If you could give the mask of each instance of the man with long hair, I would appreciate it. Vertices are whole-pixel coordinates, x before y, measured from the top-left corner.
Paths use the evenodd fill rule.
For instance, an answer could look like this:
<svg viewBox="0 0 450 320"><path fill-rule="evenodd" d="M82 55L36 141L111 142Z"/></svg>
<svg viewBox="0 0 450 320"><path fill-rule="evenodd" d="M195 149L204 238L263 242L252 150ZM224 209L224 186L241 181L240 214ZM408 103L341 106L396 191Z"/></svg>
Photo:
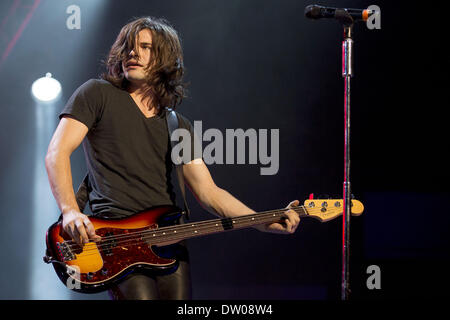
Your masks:
<svg viewBox="0 0 450 320"><path fill-rule="evenodd" d="M176 31L166 20L149 17L144 17L130 22L122 28L109 53L106 63L107 70L100 79L91 79L78 88L69 100L61 114L59 124L50 143L46 159L46 166L52 191L62 214L62 225L65 232L79 245L100 239L88 217L80 211L73 188L70 164L70 155L82 142L88 169L89 206L94 216L106 219L127 217L154 206L163 205L175 205L175 196L170 178L173 167L170 155L170 139L167 129L166 117L168 108L174 109L185 98L185 85L183 81L184 68L181 44ZM146 274L132 273L108 291L113 299L191 299L191 289L188 253L183 242L170 246L180 264L176 271L168 275L150 276ZM192 154L188 163L183 164L182 170L185 181L201 205L208 211L221 217L234 217L256 213L224 190L216 186L204 162ZM260 231L280 233L293 233L299 224L299 217L290 207L299 205L296 199L287 206L285 224L274 223L257 227ZM188 129L194 137L191 122L177 112L180 127Z"/></svg>

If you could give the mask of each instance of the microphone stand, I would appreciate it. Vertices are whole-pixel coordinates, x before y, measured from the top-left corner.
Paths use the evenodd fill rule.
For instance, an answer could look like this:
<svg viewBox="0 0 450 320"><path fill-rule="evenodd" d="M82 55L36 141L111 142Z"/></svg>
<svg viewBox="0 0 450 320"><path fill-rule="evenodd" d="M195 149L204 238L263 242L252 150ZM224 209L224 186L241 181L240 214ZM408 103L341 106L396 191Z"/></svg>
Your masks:
<svg viewBox="0 0 450 320"><path fill-rule="evenodd" d="M345 89L345 93L344 100L345 110L344 114L345 122L344 146L345 150L344 155L344 172L343 195L343 220L342 229L343 233L342 240L342 269L341 300L348 300L350 292L349 283L349 274L350 236L351 199L350 172L350 87L351 77L353 76L352 59L353 40L352 37L353 19L347 11L339 9L336 12L336 18L343 24L344 30L342 46L342 75L344 79Z"/></svg>

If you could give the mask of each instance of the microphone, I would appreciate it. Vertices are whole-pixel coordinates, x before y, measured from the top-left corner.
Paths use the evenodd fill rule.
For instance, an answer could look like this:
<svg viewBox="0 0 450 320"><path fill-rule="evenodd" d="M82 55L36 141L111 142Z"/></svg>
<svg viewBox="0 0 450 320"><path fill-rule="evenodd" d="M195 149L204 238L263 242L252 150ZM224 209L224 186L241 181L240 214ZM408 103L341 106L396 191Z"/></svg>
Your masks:
<svg viewBox="0 0 450 320"><path fill-rule="evenodd" d="M351 17L352 21L359 21L357 20L367 21L368 17L373 13L376 12L372 10L362 9L340 8L326 7L315 5L308 5L305 9L305 16L308 18L318 20L316 19L327 18L336 19L342 21L343 19L347 19Z"/></svg>

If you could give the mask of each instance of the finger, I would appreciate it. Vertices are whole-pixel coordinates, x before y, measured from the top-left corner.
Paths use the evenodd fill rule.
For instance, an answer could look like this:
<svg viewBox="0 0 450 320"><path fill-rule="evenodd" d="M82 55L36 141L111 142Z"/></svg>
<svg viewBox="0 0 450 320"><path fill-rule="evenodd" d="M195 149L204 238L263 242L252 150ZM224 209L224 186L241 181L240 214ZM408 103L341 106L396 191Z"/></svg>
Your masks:
<svg viewBox="0 0 450 320"><path fill-rule="evenodd" d="M300 220L299 216L298 215L295 211L291 210L290 210L286 212L287 217L293 226L295 228L296 228Z"/></svg>
<svg viewBox="0 0 450 320"><path fill-rule="evenodd" d="M290 232L293 233L295 232L298 225L294 222L291 222L291 228Z"/></svg>
<svg viewBox="0 0 450 320"><path fill-rule="evenodd" d="M290 233L294 233L296 229L297 225L291 222L291 226Z"/></svg>
<svg viewBox="0 0 450 320"><path fill-rule="evenodd" d="M63 227L64 230L68 236L72 239L74 239L74 233L75 227L72 221L71 223L69 223Z"/></svg>
<svg viewBox="0 0 450 320"><path fill-rule="evenodd" d="M285 212L285 220L290 222L291 225L295 225L295 219L297 215L298 217L298 214L296 212L292 210L289 210Z"/></svg>
<svg viewBox="0 0 450 320"><path fill-rule="evenodd" d="M297 217L298 215L297 211L296 211L291 208L298 207L299 203L299 201L297 200L293 200L295 201L290 202L288 206L287 205L287 209L292 209L288 211L289 213L290 212L296 215ZM285 213L287 214L287 212Z"/></svg>
<svg viewBox="0 0 450 320"><path fill-rule="evenodd" d="M300 223L300 218L298 217L296 217L295 224L295 229L297 229Z"/></svg>
<svg viewBox="0 0 450 320"><path fill-rule="evenodd" d="M300 200L295 200L291 202L290 202L288 206L286 207L289 208L298 206L300 202L298 201Z"/></svg>
<svg viewBox="0 0 450 320"><path fill-rule="evenodd" d="M284 218L283 224L282 224L284 228L284 231L288 233L289 233L292 227L292 223L290 222L288 218L286 218L285 220Z"/></svg>
<svg viewBox="0 0 450 320"><path fill-rule="evenodd" d="M83 221L85 228L90 239L93 239L94 241L102 239L101 238L101 237L97 235L96 235L94 226L93 225L91 221L86 217Z"/></svg>
<svg viewBox="0 0 450 320"><path fill-rule="evenodd" d="M83 221L80 217L79 219L77 219L75 223L78 231L80 235L82 244L83 243L85 243L89 242L89 238L86 232Z"/></svg>
<svg viewBox="0 0 450 320"><path fill-rule="evenodd" d="M81 236L76 226L74 226L72 230L72 237L73 241L77 243L80 246L82 246L82 241Z"/></svg>

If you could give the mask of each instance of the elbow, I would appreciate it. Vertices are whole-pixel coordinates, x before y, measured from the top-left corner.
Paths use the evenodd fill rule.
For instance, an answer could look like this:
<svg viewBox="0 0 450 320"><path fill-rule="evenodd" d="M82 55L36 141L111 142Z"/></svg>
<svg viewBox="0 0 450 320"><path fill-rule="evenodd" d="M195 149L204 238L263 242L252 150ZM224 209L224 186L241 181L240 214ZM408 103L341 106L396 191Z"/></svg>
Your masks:
<svg viewBox="0 0 450 320"><path fill-rule="evenodd" d="M45 165L47 172L53 167L56 161L56 153L52 150L49 148L45 157Z"/></svg>
<svg viewBox="0 0 450 320"><path fill-rule="evenodd" d="M54 148L51 146L49 146L47 153L45 157L45 166L48 173L52 168L53 168L60 162L67 158L67 160L70 156L71 155L66 155L62 152L56 148Z"/></svg>

